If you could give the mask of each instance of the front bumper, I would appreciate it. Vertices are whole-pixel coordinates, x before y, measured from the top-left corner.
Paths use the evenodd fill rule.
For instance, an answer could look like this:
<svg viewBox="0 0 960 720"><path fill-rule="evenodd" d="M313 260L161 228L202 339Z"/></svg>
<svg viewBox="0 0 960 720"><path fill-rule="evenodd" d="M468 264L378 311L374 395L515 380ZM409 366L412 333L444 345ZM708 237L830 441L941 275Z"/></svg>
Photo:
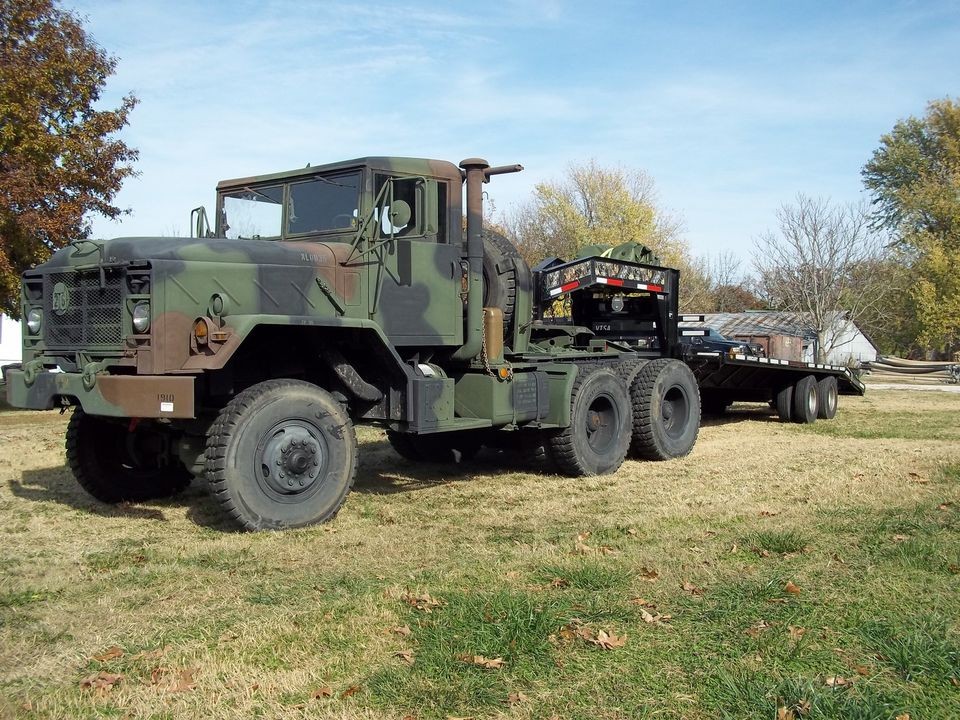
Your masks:
<svg viewBox="0 0 960 720"><path fill-rule="evenodd" d="M109 375L105 374L87 375L72 373L11 369L6 374L7 402L14 407L43 410L61 406L63 397L71 404L79 404L86 413L93 415L139 418L195 418L194 376Z"/></svg>

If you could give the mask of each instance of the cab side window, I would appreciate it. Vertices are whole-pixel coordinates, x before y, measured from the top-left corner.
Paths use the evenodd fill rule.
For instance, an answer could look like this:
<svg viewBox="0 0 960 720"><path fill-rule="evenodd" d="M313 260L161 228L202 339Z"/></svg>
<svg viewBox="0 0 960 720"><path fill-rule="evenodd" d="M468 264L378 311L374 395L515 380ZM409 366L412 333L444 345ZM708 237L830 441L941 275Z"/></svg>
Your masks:
<svg viewBox="0 0 960 720"><path fill-rule="evenodd" d="M392 199L389 187L381 198L377 211L380 219L380 231L382 235L393 235L400 237L422 236L424 232L422 218L422 183L419 178L393 178ZM402 224L396 220L399 216L405 220L406 212L399 213L391 212L390 203L398 204L404 203L409 209L409 219ZM390 178L384 175L377 175L375 185L375 197L379 197L382 190Z"/></svg>
<svg viewBox="0 0 960 720"><path fill-rule="evenodd" d="M345 175L326 177L317 177L305 182L290 184L289 191L287 213L287 234L291 235L355 229L357 222L361 177L359 172Z"/></svg>

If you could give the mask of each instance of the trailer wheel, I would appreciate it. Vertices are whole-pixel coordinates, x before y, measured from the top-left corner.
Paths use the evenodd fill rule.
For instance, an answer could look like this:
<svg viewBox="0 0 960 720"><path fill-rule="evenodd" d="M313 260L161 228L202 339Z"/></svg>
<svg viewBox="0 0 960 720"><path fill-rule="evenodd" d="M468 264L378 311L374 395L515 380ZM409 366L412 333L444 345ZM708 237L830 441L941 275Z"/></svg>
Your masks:
<svg viewBox="0 0 960 720"><path fill-rule="evenodd" d="M503 235L487 228L483 228L484 249L483 268L483 307L499 307L503 311L504 335L509 344L513 331L513 322L518 292L531 287L531 274L528 266L512 243Z"/></svg>
<svg viewBox="0 0 960 720"><path fill-rule="evenodd" d="M836 377L832 376L827 376L817 381L818 397L818 418L823 419L833 419L836 415L838 404L838 385Z"/></svg>
<svg viewBox="0 0 960 720"><path fill-rule="evenodd" d="M210 429L206 447L206 475L213 495L231 520L246 530L280 529L304 526L332 519L341 507L353 483L357 467L357 443L353 425L344 408L325 390L306 382L288 379L260 382L237 395L223 408Z"/></svg>
<svg viewBox="0 0 960 720"><path fill-rule="evenodd" d="M818 415L818 386L815 376L809 375L799 380L794 386L793 395L792 419L794 423L807 424L815 422Z"/></svg>
<svg viewBox="0 0 960 720"><path fill-rule="evenodd" d="M580 367L573 388L571 400L571 421L569 426L549 436L550 455L560 473L575 477L613 473L623 464L630 441L632 422L632 410L628 391L623 381L607 368L590 371Z"/></svg>
<svg viewBox="0 0 960 720"><path fill-rule="evenodd" d="M97 500L105 503L136 502L172 496L185 489L191 481L191 476L178 457L168 452L169 437L156 424L145 421L132 426L128 420L111 420L97 416L88 415L78 406L73 412L68 423L65 446L67 463L80 486Z"/></svg>
<svg viewBox="0 0 960 720"><path fill-rule="evenodd" d="M632 453L641 458L653 460L666 460L685 456L692 450L698 435L701 411L699 391L695 376L685 363L671 359L659 359L644 365L634 379L630 389L633 411Z"/></svg>
<svg viewBox="0 0 960 720"><path fill-rule="evenodd" d="M793 414L793 403L794 385L789 385L777 391L774 400L771 404L776 409L778 417L781 422L788 422L792 420Z"/></svg>

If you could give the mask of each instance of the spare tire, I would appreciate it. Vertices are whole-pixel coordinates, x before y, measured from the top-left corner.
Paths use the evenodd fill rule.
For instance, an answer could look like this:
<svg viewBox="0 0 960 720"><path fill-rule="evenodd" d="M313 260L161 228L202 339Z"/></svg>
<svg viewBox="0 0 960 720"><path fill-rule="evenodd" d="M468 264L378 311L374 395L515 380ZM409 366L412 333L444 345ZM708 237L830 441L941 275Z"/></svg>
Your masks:
<svg viewBox="0 0 960 720"><path fill-rule="evenodd" d="M504 320L504 335L506 344L510 345L513 336L517 297L520 292L529 292L532 287L532 277L529 267L515 247L505 235L485 227L482 232L484 246L483 269L483 307L496 307L502 309Z"/></svg>

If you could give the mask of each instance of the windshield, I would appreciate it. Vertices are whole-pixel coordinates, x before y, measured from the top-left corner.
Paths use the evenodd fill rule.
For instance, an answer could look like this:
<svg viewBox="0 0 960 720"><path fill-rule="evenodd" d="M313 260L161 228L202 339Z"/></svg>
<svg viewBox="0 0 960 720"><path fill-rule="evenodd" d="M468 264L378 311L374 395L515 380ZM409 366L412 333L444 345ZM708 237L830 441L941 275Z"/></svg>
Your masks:
<svg viewBox="0 0 960 720"><path fill-rule="evenodd" d="M246 238L274 239L283 236L302 235L335 231L355 230L358 225L361 178L360 171L326 177L317 176L306 180L269 186L246 187L223 194L221 225L224 236L231 239Z"/></svg>
<svg viewBox="0 0 960 720"><path fill-rule="evenodd" d="M225 237L233 239L244 238L261 238L280 237L282 229L283 185L256 188L247 188L224 195L222 225Z"/></svg>

